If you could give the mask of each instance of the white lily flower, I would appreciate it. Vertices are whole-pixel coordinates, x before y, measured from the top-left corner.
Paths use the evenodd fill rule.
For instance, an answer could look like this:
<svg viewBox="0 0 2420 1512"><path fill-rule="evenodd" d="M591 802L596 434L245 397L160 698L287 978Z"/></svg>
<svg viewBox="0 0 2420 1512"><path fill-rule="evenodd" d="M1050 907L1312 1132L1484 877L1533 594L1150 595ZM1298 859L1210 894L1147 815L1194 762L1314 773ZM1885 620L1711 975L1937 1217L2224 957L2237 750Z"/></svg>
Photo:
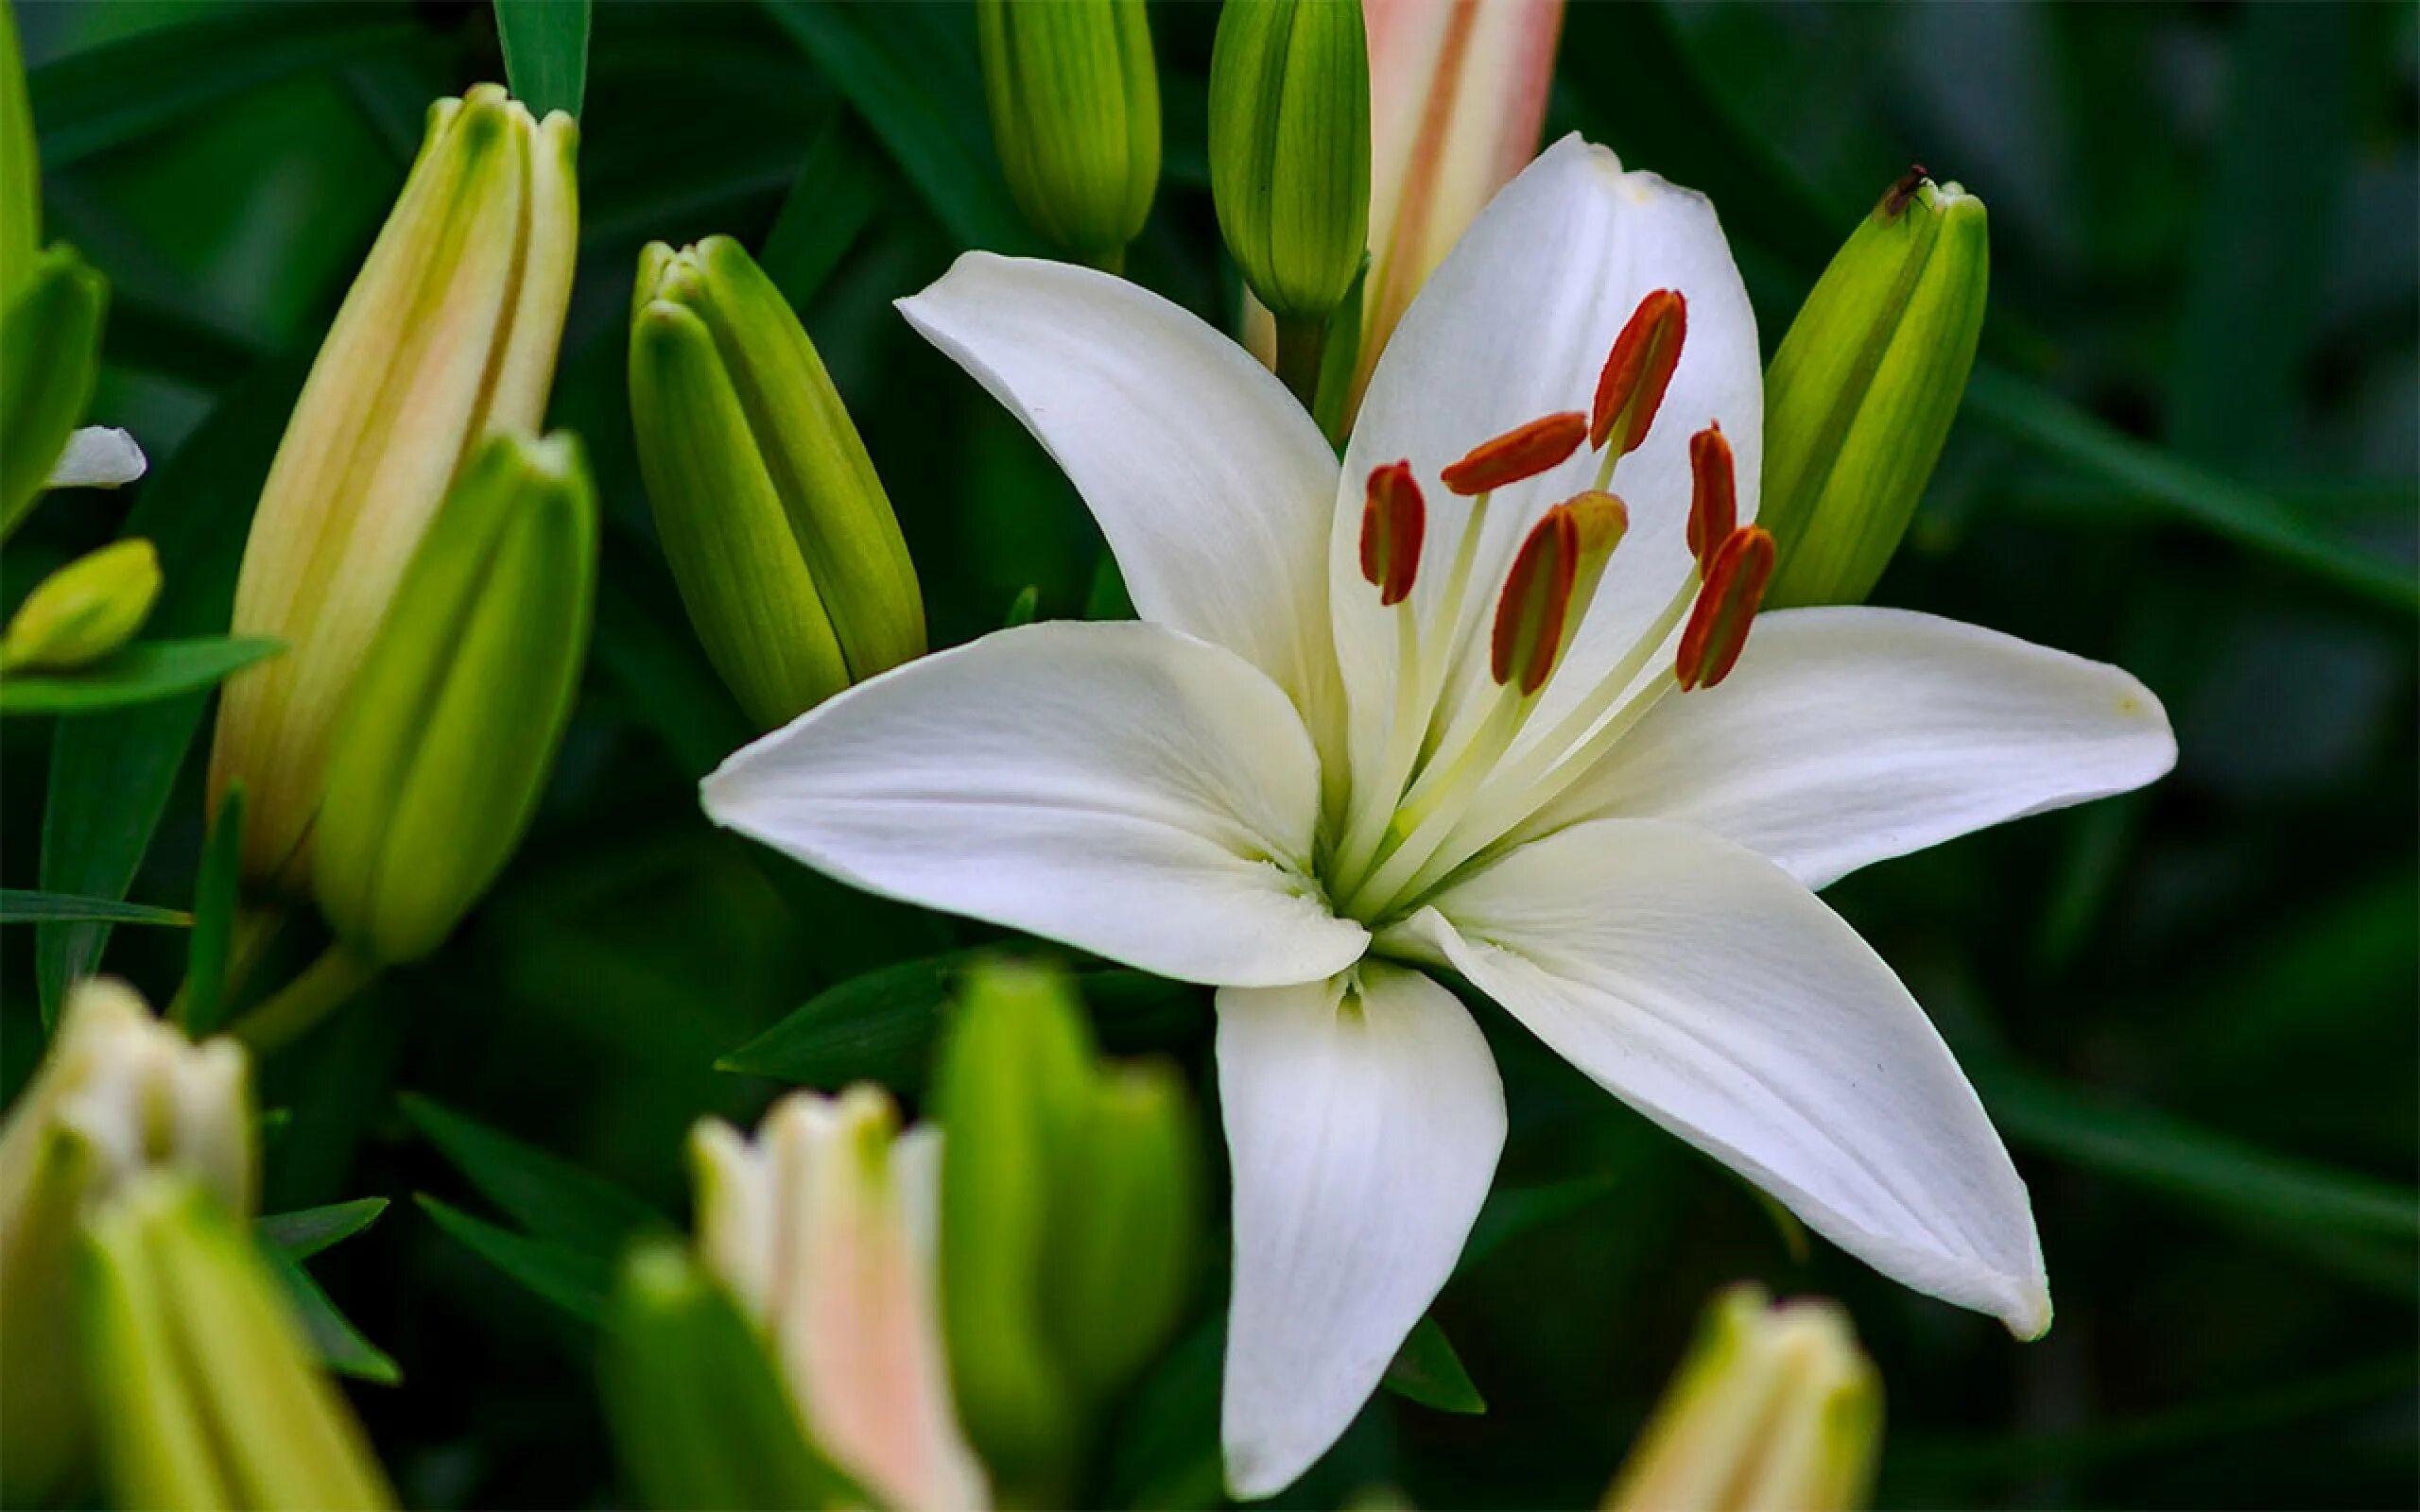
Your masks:
<svg viewBox="0 0 2420 1512"><path fill-rule="evenodd" d="M2025 1187L1941 1038L1889 968L1810 891L1859 867L2002 820L2137 787L2171 766L2174 744L2157 699L2123 671L1919 613L1841 607L1767 615L1730 678L1771 546L1754 528L1762 381L1752 311L1710 204L1570 137L1501 192L1412 303L1375 370L1342 465L1274 377L1213 329L1133 284L1078 267L971 253L902 312L1029 425L1084 495L1116 555L1144 622L1022 627L905 665L733 755L701 789L713 818L871 891L1024 930L1173 978L1217 985L1219 1072L1234 1175L1235 1263L1222 1414L1229 1480L1244 1497L1283 1489L1343 1431L1451 1270L1492 1178L1506 1129L1500 1080L1476 1022L1427 970L1450 967L1626 1104L1764 1186L1819 1233L1908 1285L2040 1333L2050 1303Z"/></svg>

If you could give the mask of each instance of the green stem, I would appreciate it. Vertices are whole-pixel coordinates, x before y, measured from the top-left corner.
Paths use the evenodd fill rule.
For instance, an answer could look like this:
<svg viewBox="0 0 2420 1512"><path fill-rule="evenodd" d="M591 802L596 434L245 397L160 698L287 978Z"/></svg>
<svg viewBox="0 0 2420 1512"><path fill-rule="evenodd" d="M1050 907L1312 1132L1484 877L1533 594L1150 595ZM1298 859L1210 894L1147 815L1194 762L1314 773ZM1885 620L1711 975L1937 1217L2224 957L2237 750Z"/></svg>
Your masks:
<svg viewBox="0 0 2420 1512"><path fill-rule="evenodd" d="M238 1020L229 1031L257 1054L265 1055L292 1041L345 1003L375 978L380 967L339 943L331 944L310 967Z"/></svg>
<svg viewBox="0 0 2420 1512"><path fill-rule="evenodd" d="M1328 324L1324 318L1297 318L1278 317L1275 321L1276 340L1275 372L1308 412L1316 407Z"/></svg>

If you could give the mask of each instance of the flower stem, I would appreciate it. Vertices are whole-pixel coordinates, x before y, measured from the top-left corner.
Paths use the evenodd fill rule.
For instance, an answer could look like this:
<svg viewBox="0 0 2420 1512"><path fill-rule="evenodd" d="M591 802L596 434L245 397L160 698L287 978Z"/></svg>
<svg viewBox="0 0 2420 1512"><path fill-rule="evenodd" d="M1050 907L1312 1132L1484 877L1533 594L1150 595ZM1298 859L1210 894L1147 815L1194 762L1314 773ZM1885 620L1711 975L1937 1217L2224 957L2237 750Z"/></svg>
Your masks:
<svg viewBox="0 0 2420 1512"><path fill-rule="evenodd" d="M266 1054L290 1042L352 998L376 976L379 967L339 942L331 945L306 970L238 1020L229 1030L257 1054Z"/></svg>
<svg viewBox="0 0 2420 1512"><path fill-rule="evenodd" d="M1275 372L1307 411L1315 410L1329 322L1323 318L1277 318L1275 322L1276 339Z"/></svg>

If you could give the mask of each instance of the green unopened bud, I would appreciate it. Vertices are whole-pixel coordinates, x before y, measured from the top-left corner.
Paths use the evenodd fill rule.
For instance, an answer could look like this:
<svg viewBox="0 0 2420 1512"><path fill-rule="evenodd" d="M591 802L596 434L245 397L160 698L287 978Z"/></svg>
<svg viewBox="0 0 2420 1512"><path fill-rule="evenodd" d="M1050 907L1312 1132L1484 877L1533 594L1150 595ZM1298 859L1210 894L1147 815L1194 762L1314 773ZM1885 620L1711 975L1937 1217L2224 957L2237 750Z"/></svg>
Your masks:
<svg viewBox="0 0 2420 1512"><path fill-rule="evenodd" d="M42 490L91 400L107 294L106 282L64 245L32 254L14 293L0 308L0 540L16 527Z"/></svg>
<svg viewBox="0 0 2420 1512"><path fill-rule="evenodd" d="M589 637L596 561L596 507L586 463L575 438L561 433L539 440L499 434L476 454L426 535L335 733L317 839L316 888L320 907L341 940L365 958L384 964L413 959L435 949L493 880L527 829L567 722Z"/></svg>
<svg viewBox="0 0 2420 1512"><path fill-rule="evenodd" d="M656 243L643 252L634 303L630 358L631 412L639 459L662 541L693 626L717 670L758 726L770 730L846 687L923 653L925 627L913 564L873 465L812 343L776 287L735 241L717 236L679 251Z"/></svg>
<svg viewBox="0 0 2420 1512"><path fill-rule="evenodd" d="M1060 1172L1043 1271L1045 1312L1055 1347L1080 1388L1098 1402L1127 1384L1158 1351L1180 1320L1192 1288L1201 1189L1201 1158L1188 1099L1173 1067L1109 1068L1098 1082L1073 1148Z"/></svg>
<svg viewBox="0 0 2420 1512"><path fill-rule="evenodd" d="M798 1414L755 1326L742 1314L727 1292L674 1241L651 1239L634 1248L626 1261L604 1319L599 1376L617 1452L642 1504L661 1508L822 1508L865 1505L863 1496L806 1441Z"/></svg>
<svg viewBox="0 0 2420 1512"><path fill-rule="evenodd" d="M1798 1512L1842 1512L1860 1503L1871 1483L1882 1425L1881 1384L1841 1312L1828 1303L1797 1301L1772 1307L1760 1288L1740 1285L1722 1294L1711 1306L1699 1336L1606 1497L1605 1506L1629 1512L1685 1507L1725 1512L1789 1507Z"/></svg>
<svg viewBox="0 0 2420 1512"><path fill-rule="evenodd" d="M394 1500L346 1402L319 1367L279 1282L257 1254L251 1236L212 1194L187 1178L157 1174L144 1177L90 1220L77 1287L104 1479L117 1505L146 1507L302 1509L387 1507Z"/></svg>
<svg viewBox="0 0 2420 1512"><path fill-rule="evenodd" d="M1953 183L1937 185L1918 169L1892 187L1830 264L1786 334L1767 373L1763 487L1757 523L1774 536L1779 561L1765 600L1768 608L1862 601L1893 556L1942 450L1971 369L1985 309L1990 265L1984 204Z"/></svg>
<svg viewBox="0 0 2420 1512"><path fill-rule="evenodd" d="M1215 208L1225 242L1252 292L1284 322L1325 318L1346 296L1365 256L1372 154L1369 69L1362 8L1352 0L1226 0L1218 26L1210 72L1208 146Z"/></svg>
<svg viewBox="0 0 2420 1512"><path fill-rule="evenodd" d="M232 633L278 639L288 650L228 680L220 704L208 798L213 811L232 781L242 780L249 798L243 854L246 880L299 899L310 896L308 843L322 797L335 726L429 524L477 442L496 431L537 432L544 415L577 251L574 168L578 129L560 112L540 122L494 85L432 106L424 145L396 204L337 314L289 422L253 517L235 594Z"/></svg>
<svg viewBox="0 0 2420 1512"><path fill-rule="evenodd" d="M940 1241L944 1324L956 1393L970 1436L1001 1481L1044 1503L1065 1496L1061 1481L1076 1450L1082 1405L1048 1332L1044 1308L1055 1189L1073 1163L1092 1110L1093 1074L1089 1028L1063 975L1038 968L992 963L971 973L936 1070L933 1096L948 1136L942 1161Z"/></svg>
<svg viewBox="0 0 2420 1512"><path fill-rule="evenodd" d="M1152 48L1143 0L977 0L978 37L994 142L1011 195L1032 226L1062 253L1114 270L1148 216L1162 160L1160 105Z"/></svg>
<svg viewBox="0 0 2420 1512"><path fill-rule="evenodd" d="M87 665L120 648L138 632L157 598L163 581L156 551L149 541L137 538L119 541L83 556L45 577L27 596L9 620L0 644L0 674L37 670L70 670Z"/></svg>
<svg viewBox="0 0 2420 1512"><path fill-rule="evenodd" d="M258 1148L249 1091L249 1058L238 1045L222 1038L196 1046L154 1017L134 991L112 979L81 982L70 994L46 1056L0 1126L0 1505L44 1503L81 1461L91 1433L82 1359L76 1343L70 1276L83 1215L118 1195L146 1172L172 1170L196 1180L236 1214L250 1214L258 1186Z"/></svg>

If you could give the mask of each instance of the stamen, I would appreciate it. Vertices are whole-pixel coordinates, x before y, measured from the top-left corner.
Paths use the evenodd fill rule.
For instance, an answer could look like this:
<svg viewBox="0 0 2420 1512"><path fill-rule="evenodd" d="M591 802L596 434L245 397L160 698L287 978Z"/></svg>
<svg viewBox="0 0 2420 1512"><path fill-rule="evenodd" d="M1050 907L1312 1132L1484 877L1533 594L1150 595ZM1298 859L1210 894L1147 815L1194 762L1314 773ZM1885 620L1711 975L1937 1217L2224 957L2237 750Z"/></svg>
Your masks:
<svg viewBox="0 0 2420 1512"><path fill-rule="evenodd" d="M1685 541L1703 572L1707 570L1710 556L1730 539L1737 524L1736 483L1732 450L1718 421L1692 436L1688 447L1694 489Z"/></svg>
<svg viewBox="0 0 2420 1512"><path fill-rule="evenodd" d="M1545 683L1561 650L1564 626L1579 563L1579 525L1570 507L1558 505L1543 515L1521 546L1508 575L1494 624L1491 668L1493 679L1499 685L1516 683L1522 696L1532 695Z"/></svg>
<svg viewBox="0 0 2420 1512"><path fill-rule="evenodd" d="M1713 553L1704 572L1703 583L1680 643L1675 676L1684 692L1718 685L1731 671L1744 646L1753 618L1774 568L1774 546L1772 537L1761 528L1750 526L1735 530Z"/></svg>
<svg viewBox="0 0 2420 1512"><path fill-rule="evenodd" d="M1416 577L1425 534L1425 501L1407 460L1374 469L1368 479L1360 537L1359 562L1364 578L1380 589L1380 603L1391 608L1408 597Z"/></svg>
<svg viewBox="0 0 2420 1512"><path fill-rule="evenodd" d="M1575 410L1547 415L1509 431L1472 449L1464 457L1443 469L1441 477L1446 488L1458 495L1469 496L1486 492L1542 473L1571 456L1588 432L1587 418Z"/></svg>
<svg viewBox="0 0 2420 1512"><path fill-rule="evenodd" d="M1603 448L1612 440L1616 457L1634 449L1645 439L1676 368L1685 335L1686 306L1685 298L1674 290L1659 288L1643 299L1620 333L1600 373L1592 409L1589 436L1591 447Z"/></svg>

